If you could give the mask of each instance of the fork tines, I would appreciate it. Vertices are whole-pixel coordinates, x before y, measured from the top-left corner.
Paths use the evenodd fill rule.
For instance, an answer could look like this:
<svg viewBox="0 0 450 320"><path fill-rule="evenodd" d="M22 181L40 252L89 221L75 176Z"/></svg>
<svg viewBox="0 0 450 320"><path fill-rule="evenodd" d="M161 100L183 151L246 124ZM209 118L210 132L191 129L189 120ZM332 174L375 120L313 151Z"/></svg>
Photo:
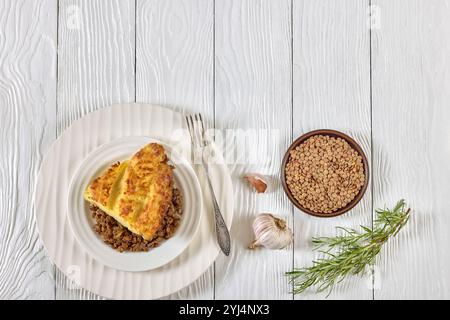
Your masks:
<svg viewBox="0 0 450 320"><path fill-rule="evenodd" d="M201 147L205 146L204 135L205 131L203 122L202 117L200 113L197 113L197 114L186 116L186 121L187 125L191 138L192 144L197 147Z"/></svg>

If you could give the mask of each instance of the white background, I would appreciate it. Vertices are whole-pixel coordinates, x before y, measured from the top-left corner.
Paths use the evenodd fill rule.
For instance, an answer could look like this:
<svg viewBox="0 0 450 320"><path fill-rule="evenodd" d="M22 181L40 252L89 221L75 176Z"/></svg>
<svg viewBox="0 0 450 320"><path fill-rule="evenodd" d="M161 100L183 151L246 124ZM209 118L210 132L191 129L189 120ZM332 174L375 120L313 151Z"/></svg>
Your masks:
<svg viewBox="0 0 450 320"><path fill-rule="evenodd" d="M333 235L335 226L372 225L374 208L391 206L403 196L413 209L408 227L388 244L379 259L374 275L346 280L331 294L330 299L377 299L450 298L449 251L450 203L450 140L450 2L441 0L91 0L0 0L0 298L95 299L100 298L82 289L73 289L69 282L51 263L45 255L33 221L32 189L43 155L55 139L75 120L89 112L114 103L136 101L163 105L185 113L201 111L210 124L220 128L259 128L280 130L269 148L270 163L261 166L231 165L236 197L235 219L231 230L233 242L231 257L221 256L202 277L190 286L167 298L210 299L316 299L325 297L309 292L293 297L290 285L283 273L295 266L308 265L315 256L311 250L311 236ZM338 218L322 219L308 216L294 209L282 191L278 178L282 155L292 139L310 130L321 128L337 129L348 133L361 143L371 163L371 184L362 202L351 212ZM259 212L271 212L284 216L295 233L295 244L281 251L245 249L252 239L251 220ZM272 192L258 196L240 179L243 173L254 171L273 176Z"/></svg>

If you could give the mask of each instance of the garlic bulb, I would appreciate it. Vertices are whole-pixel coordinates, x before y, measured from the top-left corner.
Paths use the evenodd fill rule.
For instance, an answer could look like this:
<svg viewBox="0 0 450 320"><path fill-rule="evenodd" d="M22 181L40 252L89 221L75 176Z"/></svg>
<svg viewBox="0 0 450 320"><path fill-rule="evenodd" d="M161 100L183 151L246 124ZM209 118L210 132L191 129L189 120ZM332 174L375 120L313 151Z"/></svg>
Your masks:
<svg viewBox="0 0 450 320"><path fill-rule="evenodd" d="M248 174L244 176L244 177L253 188L259 193L264 193L267 189L268 184L265 177L263 175L257 174Z"/></svg>
<svg viewBox="0 0 450 320"><path fill-rule="evenodd" d="M262 246L271 249L281 249L287 246L291 243L293 239L293 235L291 230L287 227L286 222L282 219L271 214L265 213L257 216L253 223L253 230L255 235L255 239L249 247L250 249L254 249L258 246Z"/></svg>

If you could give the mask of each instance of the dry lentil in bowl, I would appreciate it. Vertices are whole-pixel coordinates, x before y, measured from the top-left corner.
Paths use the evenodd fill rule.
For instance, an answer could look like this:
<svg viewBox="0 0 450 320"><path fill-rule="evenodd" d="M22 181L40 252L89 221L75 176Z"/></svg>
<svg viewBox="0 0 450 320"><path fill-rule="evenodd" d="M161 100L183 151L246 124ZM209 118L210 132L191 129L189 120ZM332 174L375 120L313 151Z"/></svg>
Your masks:
<svg viewBox="0 0 450 320"><path fill-rule="evenodd" d="M364 171L363 157L345 140L339 137L317 134L310 137L290 150L288 159L285 166L285 182L293 198L303 207L315 213L332 215L333 213L346 207L355 199L365 184L366 178Z"/></svg>

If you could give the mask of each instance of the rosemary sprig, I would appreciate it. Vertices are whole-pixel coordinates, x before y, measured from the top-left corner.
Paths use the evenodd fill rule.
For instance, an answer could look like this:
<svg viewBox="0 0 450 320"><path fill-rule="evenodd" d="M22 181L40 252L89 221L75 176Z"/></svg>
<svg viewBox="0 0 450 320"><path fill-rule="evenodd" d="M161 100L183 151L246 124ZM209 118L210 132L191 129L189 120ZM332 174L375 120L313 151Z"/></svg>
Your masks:
<svg viewBox="0 0 450 320"><path fill-rule="evenodd" d="M376 210L377 216L372 228L361 226L362 231L346 228L336 227L343 234L332 237L323 237L313 238L314 249L322 253L324 257L314 261L312 266L295 269L291 272L286 273L291 279L294 285L294 294L302 293L311 286L318 285L317 292L322 292L328 289L330 294L334 285L342 281L348 275L362 275L366 272L366 267L374 264L375 260L383 245L389 238L395 236L403 227L408 222L410 210L406 208L405 200L400 200L392 210L384 209Z"/></svg>

